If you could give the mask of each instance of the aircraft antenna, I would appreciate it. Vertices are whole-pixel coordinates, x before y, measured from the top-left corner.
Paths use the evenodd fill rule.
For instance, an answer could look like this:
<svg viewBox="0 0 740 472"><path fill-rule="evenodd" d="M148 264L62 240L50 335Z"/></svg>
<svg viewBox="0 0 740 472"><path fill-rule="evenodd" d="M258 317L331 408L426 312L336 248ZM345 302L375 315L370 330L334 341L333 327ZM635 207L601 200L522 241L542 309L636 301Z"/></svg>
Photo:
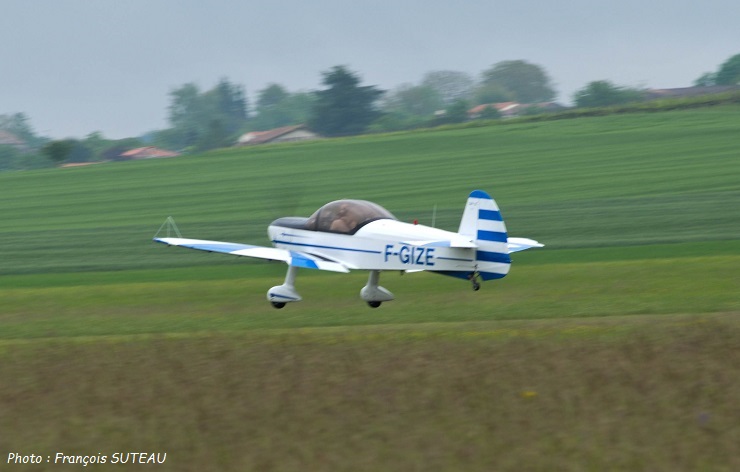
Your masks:
<svg viewBox="0 0 740 472"><path fill-rule="evenodd" d="M436 218L437 208L437 204L435 204L433 208L432 223L431 227L436 227Z"/></svg>
<svg viewBox="0 0 740 472"><path fill-rule="evenodd" d="M171 237L171 233L175 233L178 238L183 238L174 220L171 216L168 216L155 235L154 238L157 238L164 228L166 227L166 237Z"/></svg>

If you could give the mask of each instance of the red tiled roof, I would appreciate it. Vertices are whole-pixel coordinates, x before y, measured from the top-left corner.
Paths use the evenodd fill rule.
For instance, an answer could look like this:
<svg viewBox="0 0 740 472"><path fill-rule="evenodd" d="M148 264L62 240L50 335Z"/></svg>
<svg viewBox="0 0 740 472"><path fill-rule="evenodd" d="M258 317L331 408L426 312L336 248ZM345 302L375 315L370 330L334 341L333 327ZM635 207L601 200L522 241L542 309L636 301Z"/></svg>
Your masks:
<svg viewBox="0 0 740 472"><path fill-rule="evenodd" d="M146 147L136 148L125 152L120 155L122 157L134 159L154 158L175 157L180 154L172 151L160 149L152 146Z"/></svg>
<svg viewBox="0 0 740 472"><path fill-rule="evenodd" d="M520 104L516 102L503 102L499 103L484 104L479 105L468 110L468 113L473 114L478 114L483 112L486 108L493 107L497 110L501 112L511 110L519 106Z"/></svg>
<svg viewBox="0 0 740 472"><path fill-rule="evenodd" d="M15 135L9 132L0 129L0 144L17 146L21 146L25 145L25 142Z"/></svg>
<svg viewBox="0 0 740 472"><path fill-rule="evenodd" d="M274 129L266 131L255 131L247 133L239 139L239 144L262 144L273 140L279 137L299 129L304 128L304 125L294 125Z"/></svg>

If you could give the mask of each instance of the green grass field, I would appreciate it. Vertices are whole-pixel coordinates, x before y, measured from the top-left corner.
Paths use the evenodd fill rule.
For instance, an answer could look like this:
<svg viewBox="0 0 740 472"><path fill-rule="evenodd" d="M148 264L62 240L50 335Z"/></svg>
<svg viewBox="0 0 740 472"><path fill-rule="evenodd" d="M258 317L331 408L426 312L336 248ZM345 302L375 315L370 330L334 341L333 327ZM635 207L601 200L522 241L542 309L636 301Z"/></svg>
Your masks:
<svg viewBox="0 0 740 472"><path fill-rule="evenodd" d="M740 442L740 360L736 346L740 335L740 106L694 110L405 133L223 151L168 160L100 164L89 167L0 174L0 464L9 453L52 455L52 464L41 464L37 470L54 469L54 453L89 455L131 451L168 452L166 470L740 470L736 447ZM511 235L536 238L548 247L515 254L511 275L474 293L466 282L428 274L383 274L382 282L398 299L372 311L358 298L367 274L299 273L298 288L305 300L277 312L265 300L266 289L282 282L286 266L164 247L150 241L166 217L172 215L186 237L267 244L266 225L277 216L307 215L330 199L357 198L376 201L404 220L430 224L435 206L437 227L455 230L470 190L485 189L499 202ZM34 466L12 465L8 470L34 470Z"/></svg>

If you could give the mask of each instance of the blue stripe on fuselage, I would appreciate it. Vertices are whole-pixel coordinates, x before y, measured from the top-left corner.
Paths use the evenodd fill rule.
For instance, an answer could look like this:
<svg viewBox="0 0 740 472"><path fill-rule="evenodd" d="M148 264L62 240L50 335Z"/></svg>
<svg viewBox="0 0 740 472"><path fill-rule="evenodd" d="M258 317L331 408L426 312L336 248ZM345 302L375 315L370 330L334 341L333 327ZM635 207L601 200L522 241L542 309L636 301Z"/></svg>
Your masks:
<svg viewBox="0 0 740 472"><path fill-rule="evenodd" d="M509 254L477 250L476 259L480 261L491 262L511 264L511 260Z"/></svg>
<svg viewBox="0 0 740 472"><path fill-rule="evenodd" d="M304 243L299 243L287 241L279 240L273 240L272 242L275 244L281 244L297 246L306 247L318 248L323 249L329 249L346 251L367 253L376 254L382 254L382 251L369 250L353 248L321 245L310 244Z"/></svg>
<svg viewBox="0 0 740 472"><path fill-rule="evenodd" d="M463 279L469 279L473 273L469 271L431 271L432 273L444 275L458 278ZM501 279L507 275L493 272L484 272L477 272L481 279L485 281L490 280Z"/></svg>

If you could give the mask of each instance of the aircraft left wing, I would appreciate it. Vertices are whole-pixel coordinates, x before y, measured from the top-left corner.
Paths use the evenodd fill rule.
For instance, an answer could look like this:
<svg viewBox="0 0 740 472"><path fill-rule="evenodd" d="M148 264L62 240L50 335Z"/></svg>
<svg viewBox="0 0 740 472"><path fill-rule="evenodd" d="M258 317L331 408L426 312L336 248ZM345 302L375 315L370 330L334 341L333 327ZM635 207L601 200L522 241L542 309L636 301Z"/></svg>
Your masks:
<svg viewBox="0 0 740 472"><path fill-rule="evenodd" d="M339 262L329 261L304 252L236 243L182 238L168 238L154 238L155 242L173 246L177 246L209 252L213 252L271 260L282 261L292 266L338 272L349 272L348 268Z"/></svg>

